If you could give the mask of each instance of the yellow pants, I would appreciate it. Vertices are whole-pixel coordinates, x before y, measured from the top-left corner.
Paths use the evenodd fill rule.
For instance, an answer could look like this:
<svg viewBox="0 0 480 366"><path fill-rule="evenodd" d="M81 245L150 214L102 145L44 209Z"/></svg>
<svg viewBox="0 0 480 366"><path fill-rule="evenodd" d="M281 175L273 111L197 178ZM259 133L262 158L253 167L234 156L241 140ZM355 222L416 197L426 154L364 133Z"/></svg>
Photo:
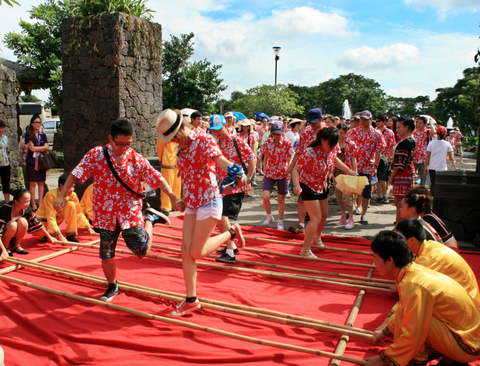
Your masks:
<svg viewBox="0 0 480 366"><path fill-rule="evenodd" d="M61 211L57 213L56 218L57 225L60 225L64 221L66 221L66 236L72 236L77 235L77 227L88 228L89 224L85 216L81 210L81 208L77 209L75 202L71 201L67 201L64 207ZM42 223L47 231L49 231L49 225L47 220L41 219ZM61 233L59 232L57 233L51 232L52 235L57 235Z"/></svg>
<svg viewBox="0 0 480 366"><path fill-rule="evenodd" d="M425 343L413 359L417 363L427 363L429 354L437 353L456 361L466 363L472 362L478 359L479 355L470 355L463 351L455 339L452 333L449 329L443 322L432 316L429 329ZM400 337L399 332L395 332L395 327L401 328L403 313L402 306L398 302L392 310L396 311L389 316L389 329L394 335L394 341Z"/></svg>
<svg viewBox="0 0 480 366"><path fill-rule="evenodd" d="M167 183L171 188L176 197L180 199L181 191L181 178L177 176L178 172L178 168L172 168L174 169L166 168L162 168L162 172L161 172ZM170 199L166 193L162 189L161 194L161 210L167 211L171 211L172 207Z"/></svg>

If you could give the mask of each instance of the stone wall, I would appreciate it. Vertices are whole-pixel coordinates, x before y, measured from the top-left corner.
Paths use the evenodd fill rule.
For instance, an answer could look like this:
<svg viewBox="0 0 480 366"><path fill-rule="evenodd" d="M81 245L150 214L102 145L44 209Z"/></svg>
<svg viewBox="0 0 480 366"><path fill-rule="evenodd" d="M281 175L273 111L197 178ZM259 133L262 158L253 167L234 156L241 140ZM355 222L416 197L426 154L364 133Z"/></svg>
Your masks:
<svg viewBox="0 0 480 366"><path fill-rule="evenodd" d="M123 13L118 13L86 18L70 18L63 21L62 28L64 137L65 171L71 171L89 149L107 143L111 123L120 118L128 118L135 125L134 149L145 156L155 156L157 133L155 126L156 117L162 109L161 26Z"/></svg>
<svg viewBox="0 0 480 366"><path fill-rule="evenodd" d="M17 97L17 84L14 71L7 68L0 64L0 119L5 122L6 126L4 134L9 137L9 156L11 167L11 190L20 187L18 164L18 152L17 115L16 99Z"/></svg>

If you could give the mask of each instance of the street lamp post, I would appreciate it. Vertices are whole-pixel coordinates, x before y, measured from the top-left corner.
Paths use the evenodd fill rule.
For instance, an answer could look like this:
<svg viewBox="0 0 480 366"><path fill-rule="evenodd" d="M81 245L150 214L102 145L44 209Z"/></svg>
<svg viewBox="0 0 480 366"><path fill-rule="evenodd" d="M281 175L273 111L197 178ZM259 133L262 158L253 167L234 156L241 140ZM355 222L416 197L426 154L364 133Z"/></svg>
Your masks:
<svg viewBox="0 0 480 366"><path fill-rule="evenodd" d="M277 63L280 57L279 58L279 53L281 49L281 47L273 47L273 51L275 55L275 88L276 90L277 78Z"/></svg>

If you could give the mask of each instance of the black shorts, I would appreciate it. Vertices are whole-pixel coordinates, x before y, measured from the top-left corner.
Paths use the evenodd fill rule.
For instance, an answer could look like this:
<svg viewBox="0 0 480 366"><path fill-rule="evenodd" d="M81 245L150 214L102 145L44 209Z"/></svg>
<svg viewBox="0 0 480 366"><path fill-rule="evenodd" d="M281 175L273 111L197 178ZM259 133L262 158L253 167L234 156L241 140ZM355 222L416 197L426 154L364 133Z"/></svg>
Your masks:
<svg viewBox="0 0 480 366"><path fill-rule="evenodd" d="M223 202L223 207L222 216L226 216L232 220L237 220L239 213L241 209L243 200L246 193L242 192L240 193L225 195L222 200Z"/></svg>
<svg viewBox="0 0 480 366"><path fill-rule="evenodd" d="M382 157L379 162L379 165L377 171L377 175L378 181L386 181L388 182L390 174L390 170L388 165L388 161L387 158L383 157Z"/></svg>
<svg viewBox="0 0 480 366"><path fill-rule="evenodd" d="M303 201L322 200L327 199L329 194L329 192L328 188L322 193L318 193L313 190L309 187L302 183L300 183L300 187L302 188L301 197Z"/></svg>
<svg viewBox="0 0 480 366"><path fill-rule="evenodd" d="M362 197L366 199L370 199L371 197L372 192L371 179L371 175L368 174L358 173L359 176L366 176L368 180L369 184L370 185L365 186L364 190L362 192Z"/></svg>

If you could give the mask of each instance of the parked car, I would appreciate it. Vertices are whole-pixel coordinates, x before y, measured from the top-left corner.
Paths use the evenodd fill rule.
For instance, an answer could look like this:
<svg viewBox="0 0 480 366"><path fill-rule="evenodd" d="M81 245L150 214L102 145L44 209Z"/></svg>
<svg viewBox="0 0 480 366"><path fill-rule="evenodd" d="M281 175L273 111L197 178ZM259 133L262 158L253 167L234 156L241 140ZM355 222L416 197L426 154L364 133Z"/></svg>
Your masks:
<svg viewBox="0 0 480 366"><path fill-rule="evenodd" d="M49 146L53 146L54 138L61 123L59 118L55 118L53 119L49 119L44 121L42 125L43 125L43 130L45 133L47 137Z"/></svg>

